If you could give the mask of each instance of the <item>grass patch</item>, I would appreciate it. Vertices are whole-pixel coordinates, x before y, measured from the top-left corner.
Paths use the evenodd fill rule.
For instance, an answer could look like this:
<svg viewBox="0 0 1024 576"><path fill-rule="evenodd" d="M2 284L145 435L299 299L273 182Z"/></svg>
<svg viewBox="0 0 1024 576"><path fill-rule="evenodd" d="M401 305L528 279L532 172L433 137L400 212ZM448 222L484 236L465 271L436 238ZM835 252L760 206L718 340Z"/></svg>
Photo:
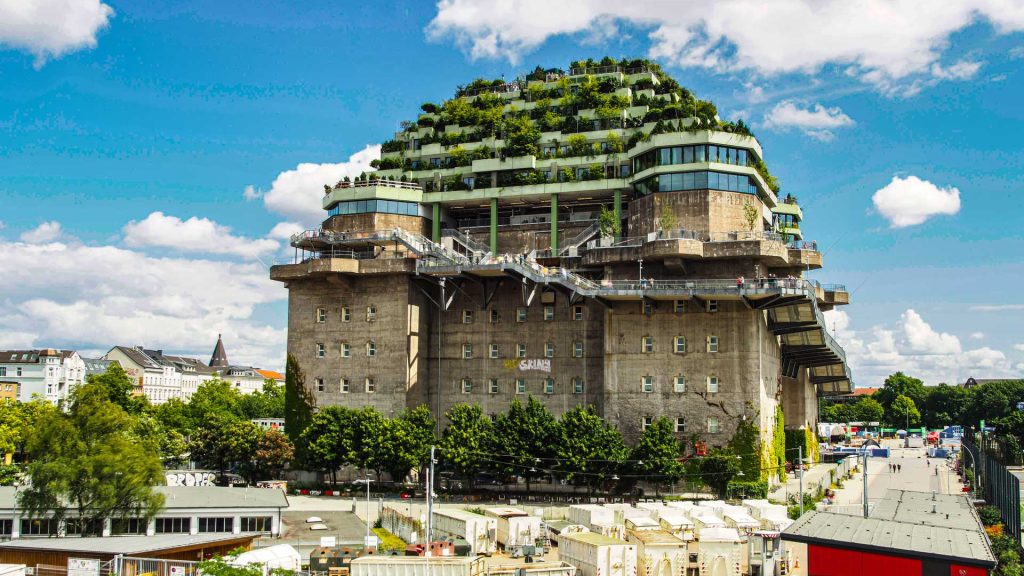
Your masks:
<svg viewBox="0 0 1024 576"><path fill-rule="evenodd" d="M373 529L373 531L377 536L381 540L377 550L384 551L389 551L393 550L400 551L404 551L407 546L406 542L396 535L383 528L378 527Z"/></svg>

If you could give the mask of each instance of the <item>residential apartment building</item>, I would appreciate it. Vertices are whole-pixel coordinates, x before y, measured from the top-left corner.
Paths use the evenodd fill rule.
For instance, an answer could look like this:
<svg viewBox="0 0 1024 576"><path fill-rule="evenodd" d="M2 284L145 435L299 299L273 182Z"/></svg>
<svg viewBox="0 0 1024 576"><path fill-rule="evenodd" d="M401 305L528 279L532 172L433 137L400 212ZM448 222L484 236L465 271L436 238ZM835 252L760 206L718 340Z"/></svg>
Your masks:
<svg viewBox="0 0 1024 576"><path fill-rule="evenodd" d="M33 349L29 350L10 350L0 351L0 381L18 384L18 401L30 401L35 396L54 403L66 398L74 388L84 382L86 372L85 363L77 352L69 350L45 349Z"/></svg>
<svg viewBox="0 0 1024 576"><path fill-rule="evenodd" d="M771 438L781 409L787 429L815 423L819 394L848 394L853 386L843 351L826 331L821 311L849 302L846 287L809 281L804 275L824 265L816 243L802 237L803 212L792 195L780 201L759 142L744 125L719 121L712 104L699 100L649 61L535 72L511 83L476 81L442 104L424 104L423 113L385 144L375 174L324 186L322 227L292 236L295 262L273 266L270 275L289 290L288 351L298 361L318 405L373 406L388 414L426 403L438 418L455 403L476 403L492 414L506 410L513 398L538 397L556 414L589 404L633 441L656 417L669 417L681 439L696 435L712 445L724 445L743 420L758 422L763 439Z"/></svg>

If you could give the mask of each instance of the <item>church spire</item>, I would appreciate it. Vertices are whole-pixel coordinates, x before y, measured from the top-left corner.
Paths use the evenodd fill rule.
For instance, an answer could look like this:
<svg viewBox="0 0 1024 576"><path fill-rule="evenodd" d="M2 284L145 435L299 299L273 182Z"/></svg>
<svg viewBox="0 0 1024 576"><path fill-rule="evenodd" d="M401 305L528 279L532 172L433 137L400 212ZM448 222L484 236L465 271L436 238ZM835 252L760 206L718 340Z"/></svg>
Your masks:
<svg viewBox="0 0 1024 576"><path fill-rule="evenodd" d="M218 334L218 338L210 361L209 366L214 368L223 367L228 367L229 364L221 336L221 334Z"/></svg>

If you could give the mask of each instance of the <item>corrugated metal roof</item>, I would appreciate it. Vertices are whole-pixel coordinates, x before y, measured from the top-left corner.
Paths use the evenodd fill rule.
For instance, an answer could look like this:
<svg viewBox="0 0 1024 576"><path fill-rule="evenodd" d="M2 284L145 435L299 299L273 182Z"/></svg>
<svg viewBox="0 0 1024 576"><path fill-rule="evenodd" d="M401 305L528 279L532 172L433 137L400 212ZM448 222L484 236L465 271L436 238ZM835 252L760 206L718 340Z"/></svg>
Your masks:
<svg viewBox="0 0 1024 576"><path fill-rule="evenodd" d="M890 489L886 493L882 500L877 503L871 513L871 517L913 523L970 530L982 530L982 525L974 507L965 496Z"/></svg>
<svg viewBox="0 0 1024 576"><path fill-rule="evenodd" d="M0 548L7 549L74 552L134 555L190 546L213 544L220 542L258 538L260 534L201 534L197 535L181 534L160 534L152 536L75 537L18 539L0 543Z"/></svg>

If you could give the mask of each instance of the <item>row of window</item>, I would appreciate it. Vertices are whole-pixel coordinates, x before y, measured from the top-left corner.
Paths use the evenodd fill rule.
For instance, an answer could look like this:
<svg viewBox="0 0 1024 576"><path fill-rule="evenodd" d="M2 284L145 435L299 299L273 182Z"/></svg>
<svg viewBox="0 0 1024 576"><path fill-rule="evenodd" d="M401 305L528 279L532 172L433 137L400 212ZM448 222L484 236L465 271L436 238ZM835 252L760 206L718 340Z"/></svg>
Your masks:
<svg viewBox="0 0 1024 576"><path fill-rule="evenodd" d="M664 192L708 189L730 191L757 195L758 189L754 179L748 176L710 171L698 171L655 175L634 183L634 190L638 195L643 196L658 192Z"/></svg>
<svg viewBox="0 0 1024 576"><path fill-rule="evenodd" d="M372 322L376 320L378 315L377 306L371 305L366 307L366 322ZM315 313L316 323L325 323L327 320L327 309L323 307L317 307ZM342 307L340 314L342 322L351 322L352 316L351 309L348 307Z"/></svg>
<svg viewBox="0 0 1024 576"><path fill-rule="evenodd" d="M369 213L382 213L413 216L419 216L419 203L415 202L396 201L390 200L377 199L373 200L364 200L339 202L329 209L329 216L358 214Z"/></svg>
<svg viewBox="0 0 1024 576"><path fill-rule="evenodd" d="M752 166L754 157L744 149L725 146L707 145L690 145L684 146L666 147L648 151L638 156L633 159L634 172L639 172L655 166L711 162L742 166Z"/></svg>
<svg viewBox="0 0 1024 576"><path fill-rule="evenodd" d="M707 416L706 425L706 431L709 433L718 433L720 429L719 417L715 416ZM686 432L686 425L684 417L677 417L674 424L675 432L680 433ZM644 416L641 421L641 429L645 430L653 425L654 417L650 416Z"/></svg>
<svg viewBox="0 0 1024 576"><path fill-rule="evenodd" d="M705 347L705 351L709 353L718 353L720 349L718 336L712 335L706 336ZM687 352L686 337L678 335L673 338L673 352L677 354L683 354ZM654 338L650 336L642 336L640 349L641 353L652 353L655 351Z"/></svg>
<svg viewBox="0 0 1024 576"><path fill-rule="evenodd" d="M720 352L719 337L711 335L706 337L705 346L705 351L709 353L716 353ZM685 354L687 350L686 340L685 336L679 335L673 338L673 352L677 354ZM655 353L654 338L650 336L641 337L640 349L641 353ZM572 349L572 357L584 357L584 343L580 341L574 341ZM473 344L462 344L462 359L470 359L474 358ZM492 359L500 358L499 344L491 343L488 347L488 357ZM544 357L552 359L555 355L555 343L547 342L544 346ZM518 343L516 347L516 358L527 358L527 343ZM342 357L348 357L348 344L342 344ZM369 347L367 356L373 356L376 354L369 354Z"/></svg>
<svg viewBox="0 0 1024 576"><path fill-rule="evenodd" d="M554 378L548 377L541 381L541 390L543 394L555 394L556 382ZM571 378L571 389L573 394L584 394L584 382L582 378ZM516 378L513 383L516 394L527 394L527 380L523 378ZM460 389L463 394L469 394L473 392L474 386L472 379L465 378L460 381ZM487 380L487 392L490 394L498 394L500 390L499 380L495 378L491 378Z"/></svg>
<svg viewBox="0 0 1024 576"><path fill-rule="evenodd" d="M373 341L368 341L365 345L365 352L367 357L377 357L377 344ZM315 345L315 356L318 358L326 358L326 344L317 342ZM340 354L342 358L351 358L351 345L344 341L340 346Z"/></svg>
<svg viewBox="0 0 1024 576"><path fill-rule="evenodd" d="M710 375L705 377L705 388L707 393L712 394L718 394L720 382L718 377L714 375ZM646 393L654 393L655 389L655 377L651 375L645 375L641 377L641 392ZM685 375L677 375L672 378L673 388L673 392L678 393L685 393L687 384Z"/></svg>
<svg viewBox="0 0 1024 576"><path fill-rule="evenodd" d="M364 391L367 393L376 393L376 382L375 378L369 377L364 379ZM351 390L351 381L347 378L341 378L339 385L339 392L345 394L349 393ZM316 378L314 382L317 392L326 392L326 385L323 378Z"/></svg>
<svg viewBox="0 0 1024 576"><path fill-rule="evenodd" d="M20 533L25 536L57 535L59 528L59 521L52 518L21 519ZM145 535L149 523L142 518L111 519L110 534L115 535ZM197 527L198 533L229 533L233 531L234 517L199 517ZM75 518L69 518L64 521L64 531L66 535L98 534L102 532L102 520L85 521ZM154 528L156 533L178 533L187 534L191 532L191 518L165 518L154 519ZM272 529L272 516L240 517L240 532L270 533ZM0 520L0 536L8 536L12 534L13 521L10 519Z"/></svg>
<svg viewBox="0 0 1024 576"><path fill-rule="evenodd" d="M7 377L7 366L0 366L0 377ZM23 367L15 367L15 376L23 376Z"/></svg>

